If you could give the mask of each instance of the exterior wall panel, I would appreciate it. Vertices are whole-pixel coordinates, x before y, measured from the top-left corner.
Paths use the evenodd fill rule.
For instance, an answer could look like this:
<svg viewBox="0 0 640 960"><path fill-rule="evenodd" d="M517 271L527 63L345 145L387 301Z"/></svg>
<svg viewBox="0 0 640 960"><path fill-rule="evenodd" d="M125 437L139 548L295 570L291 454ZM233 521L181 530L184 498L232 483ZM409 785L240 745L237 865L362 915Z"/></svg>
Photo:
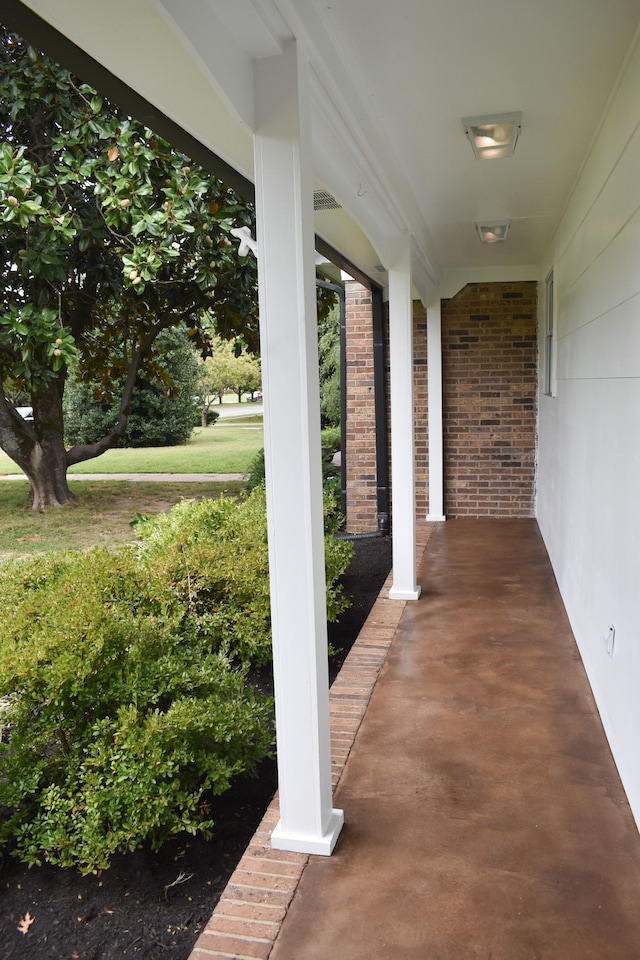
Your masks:
<svg viewBox="0 0 640 960"><path fill-rule="evenodd" d="M631 56L543 266L542 277L553 267L556 293L557 396L540 398L537 516L612 750L636 818L640 824L640 753L637 748L640 725L640 468L640 170L640 51L637 47ZM612 657L604 642L611 625L616 630Z"/></svg>

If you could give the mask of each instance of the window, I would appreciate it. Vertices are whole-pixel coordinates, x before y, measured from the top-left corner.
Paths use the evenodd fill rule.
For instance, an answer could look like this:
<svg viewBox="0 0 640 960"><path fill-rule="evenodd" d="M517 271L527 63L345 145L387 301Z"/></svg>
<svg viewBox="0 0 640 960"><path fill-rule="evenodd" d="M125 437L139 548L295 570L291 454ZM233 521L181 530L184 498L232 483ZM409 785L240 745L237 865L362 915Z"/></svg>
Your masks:
<svg viewBox="0 0 640 960"><path fill-rule="evenodd" d="M554 329L554 280L552 271L547 278L546 283L545 318L544 386L544 393L549 396L555 396L555 352Z"/></svg>

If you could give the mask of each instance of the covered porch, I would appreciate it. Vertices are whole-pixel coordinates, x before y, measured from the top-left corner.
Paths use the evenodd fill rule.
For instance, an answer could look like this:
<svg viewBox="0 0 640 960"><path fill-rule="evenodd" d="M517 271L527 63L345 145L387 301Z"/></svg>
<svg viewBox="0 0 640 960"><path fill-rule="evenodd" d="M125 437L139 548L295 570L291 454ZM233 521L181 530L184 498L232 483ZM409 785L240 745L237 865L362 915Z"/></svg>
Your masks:
<svg viewBox="0 0 640 960"><path fill-rule="evenodd" d="M324 4L317 0L139 1L133 23L130 0L5 1L5 18L97 85L108 81L133 114L176 134L181 148L256 197L265 405L266 453L281 807L272 810L194 956L205 957L389 957L630 958L638 956L639 838L629 806L640 819L638 591L639 559L640 255L640 35L636 0L487 3L485 14L474 0ZM355 653L356 675L327 691L315 302L316 253L329 248L388 303L393 578ZM471 284L535 284L538 340L535 397L516 393L510 400L535 414L535 475L527 518L447 520L446 405L443 419L443 303ZM505 116L519 116L517 153L491 162L475 159L463 120ZM421 436L416 437L415 363L414 302L423 308L428 374ZM376 678L389 642L390 652L371 697L359 673L366 660ZM498 426L485 397L476 403L486 428ZM355 730L359 733L334 796L332 788ZM316 192L328 192L335 206L313 211ZM433 531L418 569L415 541Z"/></svg>
<svg viewBox="0 0 640 960"><path fill-rule="evenodd" d="M387 583L331 692L335 799L345 811L346 825L331 859L271 850L269 835L279 816L275 799L192 954L190 959L237 958L375 960L467 957L560 960L629 960L639 956L640 839L610 752L535 519L467 519L419 526L418 580L424 590L418 603L389 601Z"/></svg>

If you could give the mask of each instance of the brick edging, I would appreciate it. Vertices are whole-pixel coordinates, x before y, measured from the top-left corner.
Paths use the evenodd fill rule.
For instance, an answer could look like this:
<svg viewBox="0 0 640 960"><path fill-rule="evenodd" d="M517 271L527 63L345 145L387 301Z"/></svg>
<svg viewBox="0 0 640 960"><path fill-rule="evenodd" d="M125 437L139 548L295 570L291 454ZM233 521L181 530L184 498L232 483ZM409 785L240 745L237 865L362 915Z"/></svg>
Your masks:
<svg viewBox="0 0 640 960"><path fill-rule="evenodd" d="M279 802L276 794L220 898L208 923L196 943L188 960L267 960L273 947L310 855L277 850L271 848L270 837L279 819ZM390 575L330 690L332 780L334 788L338 784L407 601L389 600ZM424 552L434 525L425 524L418 527L418 559Z"/></svg>

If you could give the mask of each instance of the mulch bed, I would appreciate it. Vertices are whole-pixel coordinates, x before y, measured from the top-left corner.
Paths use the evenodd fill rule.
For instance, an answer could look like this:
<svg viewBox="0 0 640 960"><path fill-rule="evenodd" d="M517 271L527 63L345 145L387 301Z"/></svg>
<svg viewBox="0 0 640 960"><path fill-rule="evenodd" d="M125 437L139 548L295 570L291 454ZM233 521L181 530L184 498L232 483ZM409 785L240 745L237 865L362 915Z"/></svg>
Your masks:
<svg viewBox="0 0 640 960"><path fill-rule="evenodd" d="M216 835L209 841L183 834L155 853L146 848L114 858L110 868L97 875L83 876L76 871L54 867L28 868L9 855L0 860L0 960L122 960L133 957L151 960L186 960L277 789L275 761L265 760L256 779L243 779L224 795L211 801ZM344 578L345 590L353 603L336 624L329 624L329 641L338 652L331 663L333 677L358 634L388 574L391 564L391 538L354 539L355 556Z"/></svg>

